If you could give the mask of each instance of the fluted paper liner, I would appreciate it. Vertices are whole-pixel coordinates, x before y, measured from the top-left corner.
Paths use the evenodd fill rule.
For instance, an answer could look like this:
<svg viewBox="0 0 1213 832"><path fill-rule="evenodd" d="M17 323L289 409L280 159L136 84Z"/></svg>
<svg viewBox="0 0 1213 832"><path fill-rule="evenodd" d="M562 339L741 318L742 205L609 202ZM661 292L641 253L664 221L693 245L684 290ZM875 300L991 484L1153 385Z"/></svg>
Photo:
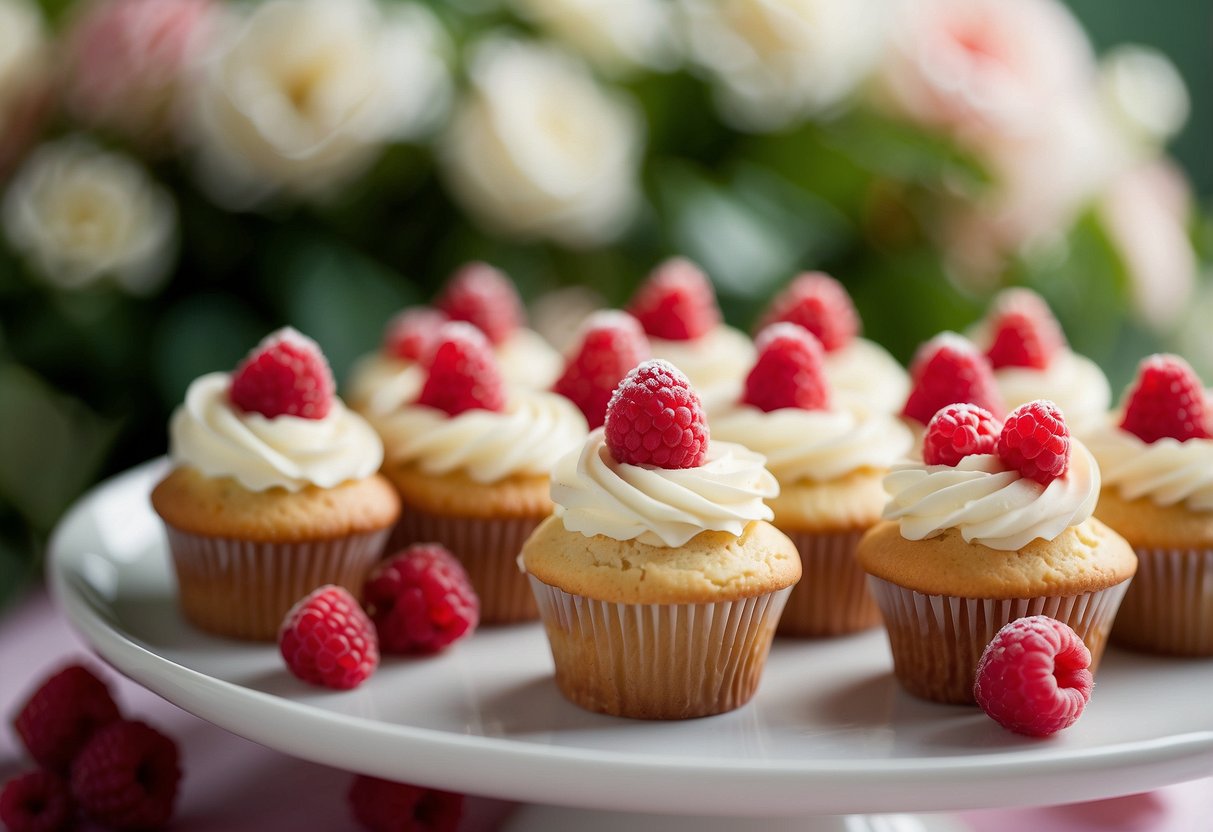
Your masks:
<svg viewBox="0 0 1213 832"><path fill-rule="evenodd" d="M855 551L864 531L829 533L795 532L784 531L801 553L803 579L793 588L779 623L779 635L810 637L843 635L875 627L881 623L880 611L867 587L866 576L855 561Z"/></svg>
<svg viewBox="0 0 1213 832"><path fill-rule="evenodd" d="M525 575L518 569L517 558L526 539L545 517L481 518L433 514L406 506L393 534L388 549L393 551L413 543L437 542L449 549L462 563L479 598L481 624L504 624L535 620L539 614Z"/></svg>
<svg viewBox="0 0 1213 832"><path fill-rule="evenodd" d="M552 650L557 686L568 699L585 709L616 716L668 720L707 716L736 709L750 700L758 686L780 614L791 588L755 597L705 604L633 604L606 602L566 593L531 576L530 581Z"/></svg>
<svg viewBox="0 0 1213 832"><path fill-rule="evenodd" d="M925 699L947 703L974 704L973 689L976 666L986 646L1003 626L1016 619L1036 615L1046 615L1068 624L1084 642L1092 655L1091 672L1096 670L1129 580L1100 591L1071 596L997 600L921 594L869 575L869 585L884 617L897 679L908 692Z"/></svg>
<svg viewBox="0 0 1213 832"><path fill-rule="evenodd" d="M186 619L199 628L221 636L257 640L275 640L284 616L297 601L321 585L334 584L344 587L359 598L368 572L381 557L390 528L335 539L286 543L258 542L190 534L166 525L172 559L177 577L181 607Z"/></svg>
<svg viewBox="0 0 1213 832"><path fill-rule="evenodd" d="M1185 656L1213 656L1213 549L1201 548L1191 549L1148 548L1134 548L1139 558L1138 571L1124 599L1112 633L1114 643L1149 652Z"/></svg>

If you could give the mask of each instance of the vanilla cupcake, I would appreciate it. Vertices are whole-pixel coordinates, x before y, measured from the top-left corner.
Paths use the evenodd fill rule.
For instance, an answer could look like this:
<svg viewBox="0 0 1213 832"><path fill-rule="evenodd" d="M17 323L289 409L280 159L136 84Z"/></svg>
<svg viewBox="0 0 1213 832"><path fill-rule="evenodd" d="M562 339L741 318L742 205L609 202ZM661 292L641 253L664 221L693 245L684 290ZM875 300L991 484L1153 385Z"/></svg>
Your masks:
<svg viewBox="0 0 1213 832"><path fill-rule="evenodd" d="M1091 516L1099 495L1100 473L1093 456L1081 443L1070 438L1058 408L1047 402L1032 402L1014 411L1002 427L987 411L971 406L948 406L930 421L923 446L924 462L894 466L884 482L890 497L883 521L862 537L857 556L883 614L898 680L911 694L940 702L972 703L975 667L984 648L1003 625L1022 617L1045 614L1071 626L1091 651L1093 672L1098 665L1117 609L1138 563L1125 539Z"/></svg>
<svg viewBox="0 0 1213 832"><path fill-rule="evenodd" d="M302 597L323 584L338 584L358 594L366 574L380 557L389 532L400 512L400 503L391 486L376 474L383 457L382 443L370 426L334 396L331 372L316 343L287 328L268 336L232 374L214 373L195 379L170 423L170 451L174 469L151 492L152 505L165 522L184 615L195 625L215 634L252 639L273 639L286 612Z"/></svg>
<svg viewBox="0 0 1213 832"><path fill-rule="evenodd" d="M556 510L525 543L521 560L537 599L553 655L557 685L569 700L591 711L644 719L679 719L711 715L740 707L754 695L786 597L801 575L800 560L793 543L767 522L773 514L763 500L777 496L778 485L758 454L733 443L710 441L702 406L684 375L665 361L643 362L623 380L610 403L605 426L591 432L583 444L558 461L551 490Z"/></svg>
<svg viewBox="0 0 1213 832"><path fill-rule="evenodd" d="M1213 426L1209 421L1207 395L1193 369L1177 355L1153 355L1142 362L1121 412L1113 414L1087 438L1103 472L1103 489L1095 514L1134 545L1141 567L1125 598L1113 632L1113 641L1144 651L1174 655L1213 656Z"/></svg>
<svg viewBox="0 0 1213 832"><path fill-rule="evenodd" d="M559 456L582 441L588 428L575 405L555 393L505 387L487 339L477 328L455 321L441 327L426 380L416 399L370 417L386 446L383 472L399 493L405 509L390 543L393 549L417 542L441 542L461 560L481 600L481 623L508 623L536 618L537 613L526 580L517 570L516 559L526 537L552 510L549 489L550 472Z"/></svg>
<svg viewBox="0 0 1213 832"><path fill-rule="evenodd" d="M886 500L881 481L888 468L908 455L914 441L909 429L887 411L872 410L866 401L848 400L829 389L821 344L808 330L790 323L774 323L762 331L756 340L759 356L747 378L741 398L710 419L714 438L746 445L766 457L767 467L779 481L781 493L767 501L774 512L773 524L796 544L800 554L804 577L792 592L778 629L783 635L826 636L855 632L880 624L880 612L867 589L865 575L855 562L855 551L862 533L879 521Z"/></svg>

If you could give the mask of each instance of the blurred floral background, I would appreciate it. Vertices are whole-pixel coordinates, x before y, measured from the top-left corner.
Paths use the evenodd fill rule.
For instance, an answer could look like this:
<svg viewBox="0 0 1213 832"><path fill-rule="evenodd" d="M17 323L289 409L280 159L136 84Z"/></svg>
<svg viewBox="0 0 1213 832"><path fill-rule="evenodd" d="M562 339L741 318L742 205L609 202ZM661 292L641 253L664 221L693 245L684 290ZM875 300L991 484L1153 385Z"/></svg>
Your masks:
<svg viewBox="0 0 1213 832"><path fill-rule="evenodd" d="M384 322L402 306L425 301L458 263L480 257L505 268L531 303L535 326L554 334L591 303L620 303L659 258L685 253L711 273L729 321L745 328L769 295L802 268L828 269L852 291L869 334L905 361L917 343L942 329L970 325L999 286L1028 284L1050 300L1076 348L1100 362L1119 389L1140 355L1161 347L1182 351L1213 381L1213 288L1205 271L1213 251L1208 199L1213 190L1212 16L1206 0L1143 4L1122 0L493 0L82 0L0 0L0 597L34 575L47 533L69 502L99 478L164 451L166 418L193 376L232 365L269 329L288 322L319 339L340 378L355 357L376 347Z"/></svg>

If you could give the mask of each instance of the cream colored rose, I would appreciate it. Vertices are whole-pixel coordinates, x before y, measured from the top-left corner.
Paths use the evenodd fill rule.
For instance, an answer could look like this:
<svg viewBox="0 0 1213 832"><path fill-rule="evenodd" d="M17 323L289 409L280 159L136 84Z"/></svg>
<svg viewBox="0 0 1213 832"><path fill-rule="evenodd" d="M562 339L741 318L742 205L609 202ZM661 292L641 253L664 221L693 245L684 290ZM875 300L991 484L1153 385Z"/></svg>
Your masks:
<svg viewBox="0 0 1213 832"><path fill-rule="evenodd" d="M48 64L49 52L43 21L37 6L25 0L0 0L0 175L27 145L34 132Z"/></svg>
<svg viewBox="0 0 1213 832"><path fill-rule="evenodd" d="M690 57L714 80L721 114L738 128L754 130L771 130L837 105L867 77L884 43L889 3L884 0L681 0Z"/></svg>
<svg viewBox="0 0 1213 832"><path fill-rule="evenodd" d="M1190 100L1182 76L1166 55L1147 46L1124 45L1114 49L1102 59L1100 69L1100 86L1104 102L1114 123L1124 131L1130 140L1151 147L1156 147L1178 133L1187 121L1190 109Z"/></svg>
<svg viewBox="0 0 1213 832"><path fill-rule="evenodd" d="M448 100L450 79L445 60L446 37L430 13L415 4L376 5L372 0L272 0L257 6L246 18L234 21L201 68L194 95L192 130L201 154L203 183L218 200L231 207L245 207L277 191L303 198L322 198L363 171L389 140L415 137L431 127Z"/></svg>
<svg viewBox="0 0 1213 832"><path fill-rule="evenodd" d="M671 6L662 0L512 0L523 16L533 21L547 33L571 47L599 67L609 72L620 73L637 67L666 68L671 66L675 51Z"/></svg>
<svg viewBox="0 0 1213 832"><path fill-rule="evenodd" d="M639 200L638 167L641 150L641 126L632 102L617 91L610 91L597 84L580 62L554 48L503 37L482 42L474 51L470 65L470 89L458 105L444 143L443 168L454 195L481 224L494 231L524 238L548 238L572 247L605 243L621 233L633 216Z"/></svg>
<svg viewBox="0 0 1213 832"><path fill-rule="evenodd" d="M39 147L16 173L3 199L3 227L12 246L29 260L48 283L64 288L79 288L107 278L133 293L146 293L156 288L165 277L173 252L176 218L175 206L168 194L132 159L102 150L81 138L69 138Z"/></svg>

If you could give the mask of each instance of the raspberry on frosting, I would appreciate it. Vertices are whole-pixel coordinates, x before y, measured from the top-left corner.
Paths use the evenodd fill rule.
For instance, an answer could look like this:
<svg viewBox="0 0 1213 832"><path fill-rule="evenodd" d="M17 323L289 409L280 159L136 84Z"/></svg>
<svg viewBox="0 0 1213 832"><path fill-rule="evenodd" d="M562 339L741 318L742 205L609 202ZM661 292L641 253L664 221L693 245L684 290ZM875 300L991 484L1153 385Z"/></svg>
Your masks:
<svg viewBox="0 0 1213 832"><path fill-rule="evenodd" d="M640 364L621 381L608 405L605 423L605 441L612 455L618 462L635 465L650 465L667 469L694 468L703 464L709 444L709 429L700 399L683 373L666 361L655 359Z"/></svg>
<svg viewBox="0 0 1213 832"><path fill-rule="evenodd" d="M461 267L451 278L435 305L452 320L468 322L482 331L492 344L501 345L524 323L525 313L514 284L504 273L487 263L471 262Z"/></svg>
<svg viewBox="0 0 1213 832"><path fill-rule="evenodd" d="M805 328L815 336L828 353L846 347L861 331L860 318L847 291L836 279L822 272L807 272L796 277L786 289L774 298L762 320L763 328L777 322L789 322Z"/></svg>
<svg viewBox="0 0 1213 832"><path fill-rule="evenodd" d="M989 363L971 342L956 333L944 332L925 343L919 348L911 365L912 388L902 411L903 415L924 425L942 408L955 403L969 403L977 405L997 416L1004 411Z"/></svg>
<svg viewBox="0 0 1213 832"><path fill-rule="evenodd" d="M579 345L569 356L562 374L553 387L553 391L572 401L583 413L591 429L601 426L605 420L606 408L617 385L626 373L650 356L649 344L643 330L634 317L622 311L605 310L592 314L583 326Z"/></svg>
<svg viewBox="0 0 1213 832"><path fill-rule="evenodd" d="M490 344L484 334L475 327L463 322L450 322L442 326L438 331L426 381L416 403L438 409L452 416L474 409L500 412L505 409L506 400L504 383Z"/></svg>
<svg viewBox="0 0 1213 832"><path fill-rule="evenodd" d="M1121 428L1135 435L1145 442L1152 443L1164 438L1171 438L1180 441L1208 438L1213 434L1206 394L1202 383L1190 365L1178 355L1158 354L1147 357L1140 363L1135 380L1127 394Z"/></svg>
<svg viewBox="0 0 1213 832"><path fill-rule="evenodd" d="M1048 368L1056 355L1066 347L1065 335L1051 310L1042 298L1030 290L1017 288L1004 291L995 301L991 325L991 342L986 354L993 368L1022 367L1044 370Z"/></svg>
<svg viewBox="0 0 1213 832"><path fill-rule="evenodd" d="M1059 408L1049 400L1037 400L1018 407L1007 416L998 440L997 452L1004 464L1019 471L1021 475L1046 486L1055 479L1064 476L1069 466L1072 445L1069 430Z"/></svg>
<svg viewBox="0 0 1213 832"><path fill-rule="evenodd" d="M666 340L681 341L699 339L720 325L721 315L711 282L698 266L686 258L672 258L659 265L634 295L627 311L639 321L649 336Z"/></svg>
<svg viewBox="0 0 1213 832"><path fill-rule="evenodd" d="M755 343L758 353L757 359L744 383L743 402L767 412L785 408L796 408L804 410L829 409L830 393L825 373L823 348L816 336L806 329L792 323L781 322L772 324L760 332Z"/></svg>
<svg viewBox="0 0 1213 832"><path fill-rule="evenodd" d="M287 326L267 336L237 367L231 379L229 397L234 406L245 412L258 413L268 418L286 415L307 419L322 419L328 415L335 397L335 384L329 364L316 342Z"/></svg>
<svg viewBox="0 0 1213 832"><path fill-rule="evenodd" d="M978 454L991 454L996 452L1002 425L986 409L966 403L950 405L938 411L928 424L923 443L923 460L928 465L946 465L954 467L965 457Z"/></svg>
<svg viewBox="0 0 1213 832"><path fill-rule="evenodd" d="M397 314L389 321L384 334L383 353L399 360L427 364L431 357L440 329L449 319L444 312L433 308L421 306L406 309Z"/></svg>

